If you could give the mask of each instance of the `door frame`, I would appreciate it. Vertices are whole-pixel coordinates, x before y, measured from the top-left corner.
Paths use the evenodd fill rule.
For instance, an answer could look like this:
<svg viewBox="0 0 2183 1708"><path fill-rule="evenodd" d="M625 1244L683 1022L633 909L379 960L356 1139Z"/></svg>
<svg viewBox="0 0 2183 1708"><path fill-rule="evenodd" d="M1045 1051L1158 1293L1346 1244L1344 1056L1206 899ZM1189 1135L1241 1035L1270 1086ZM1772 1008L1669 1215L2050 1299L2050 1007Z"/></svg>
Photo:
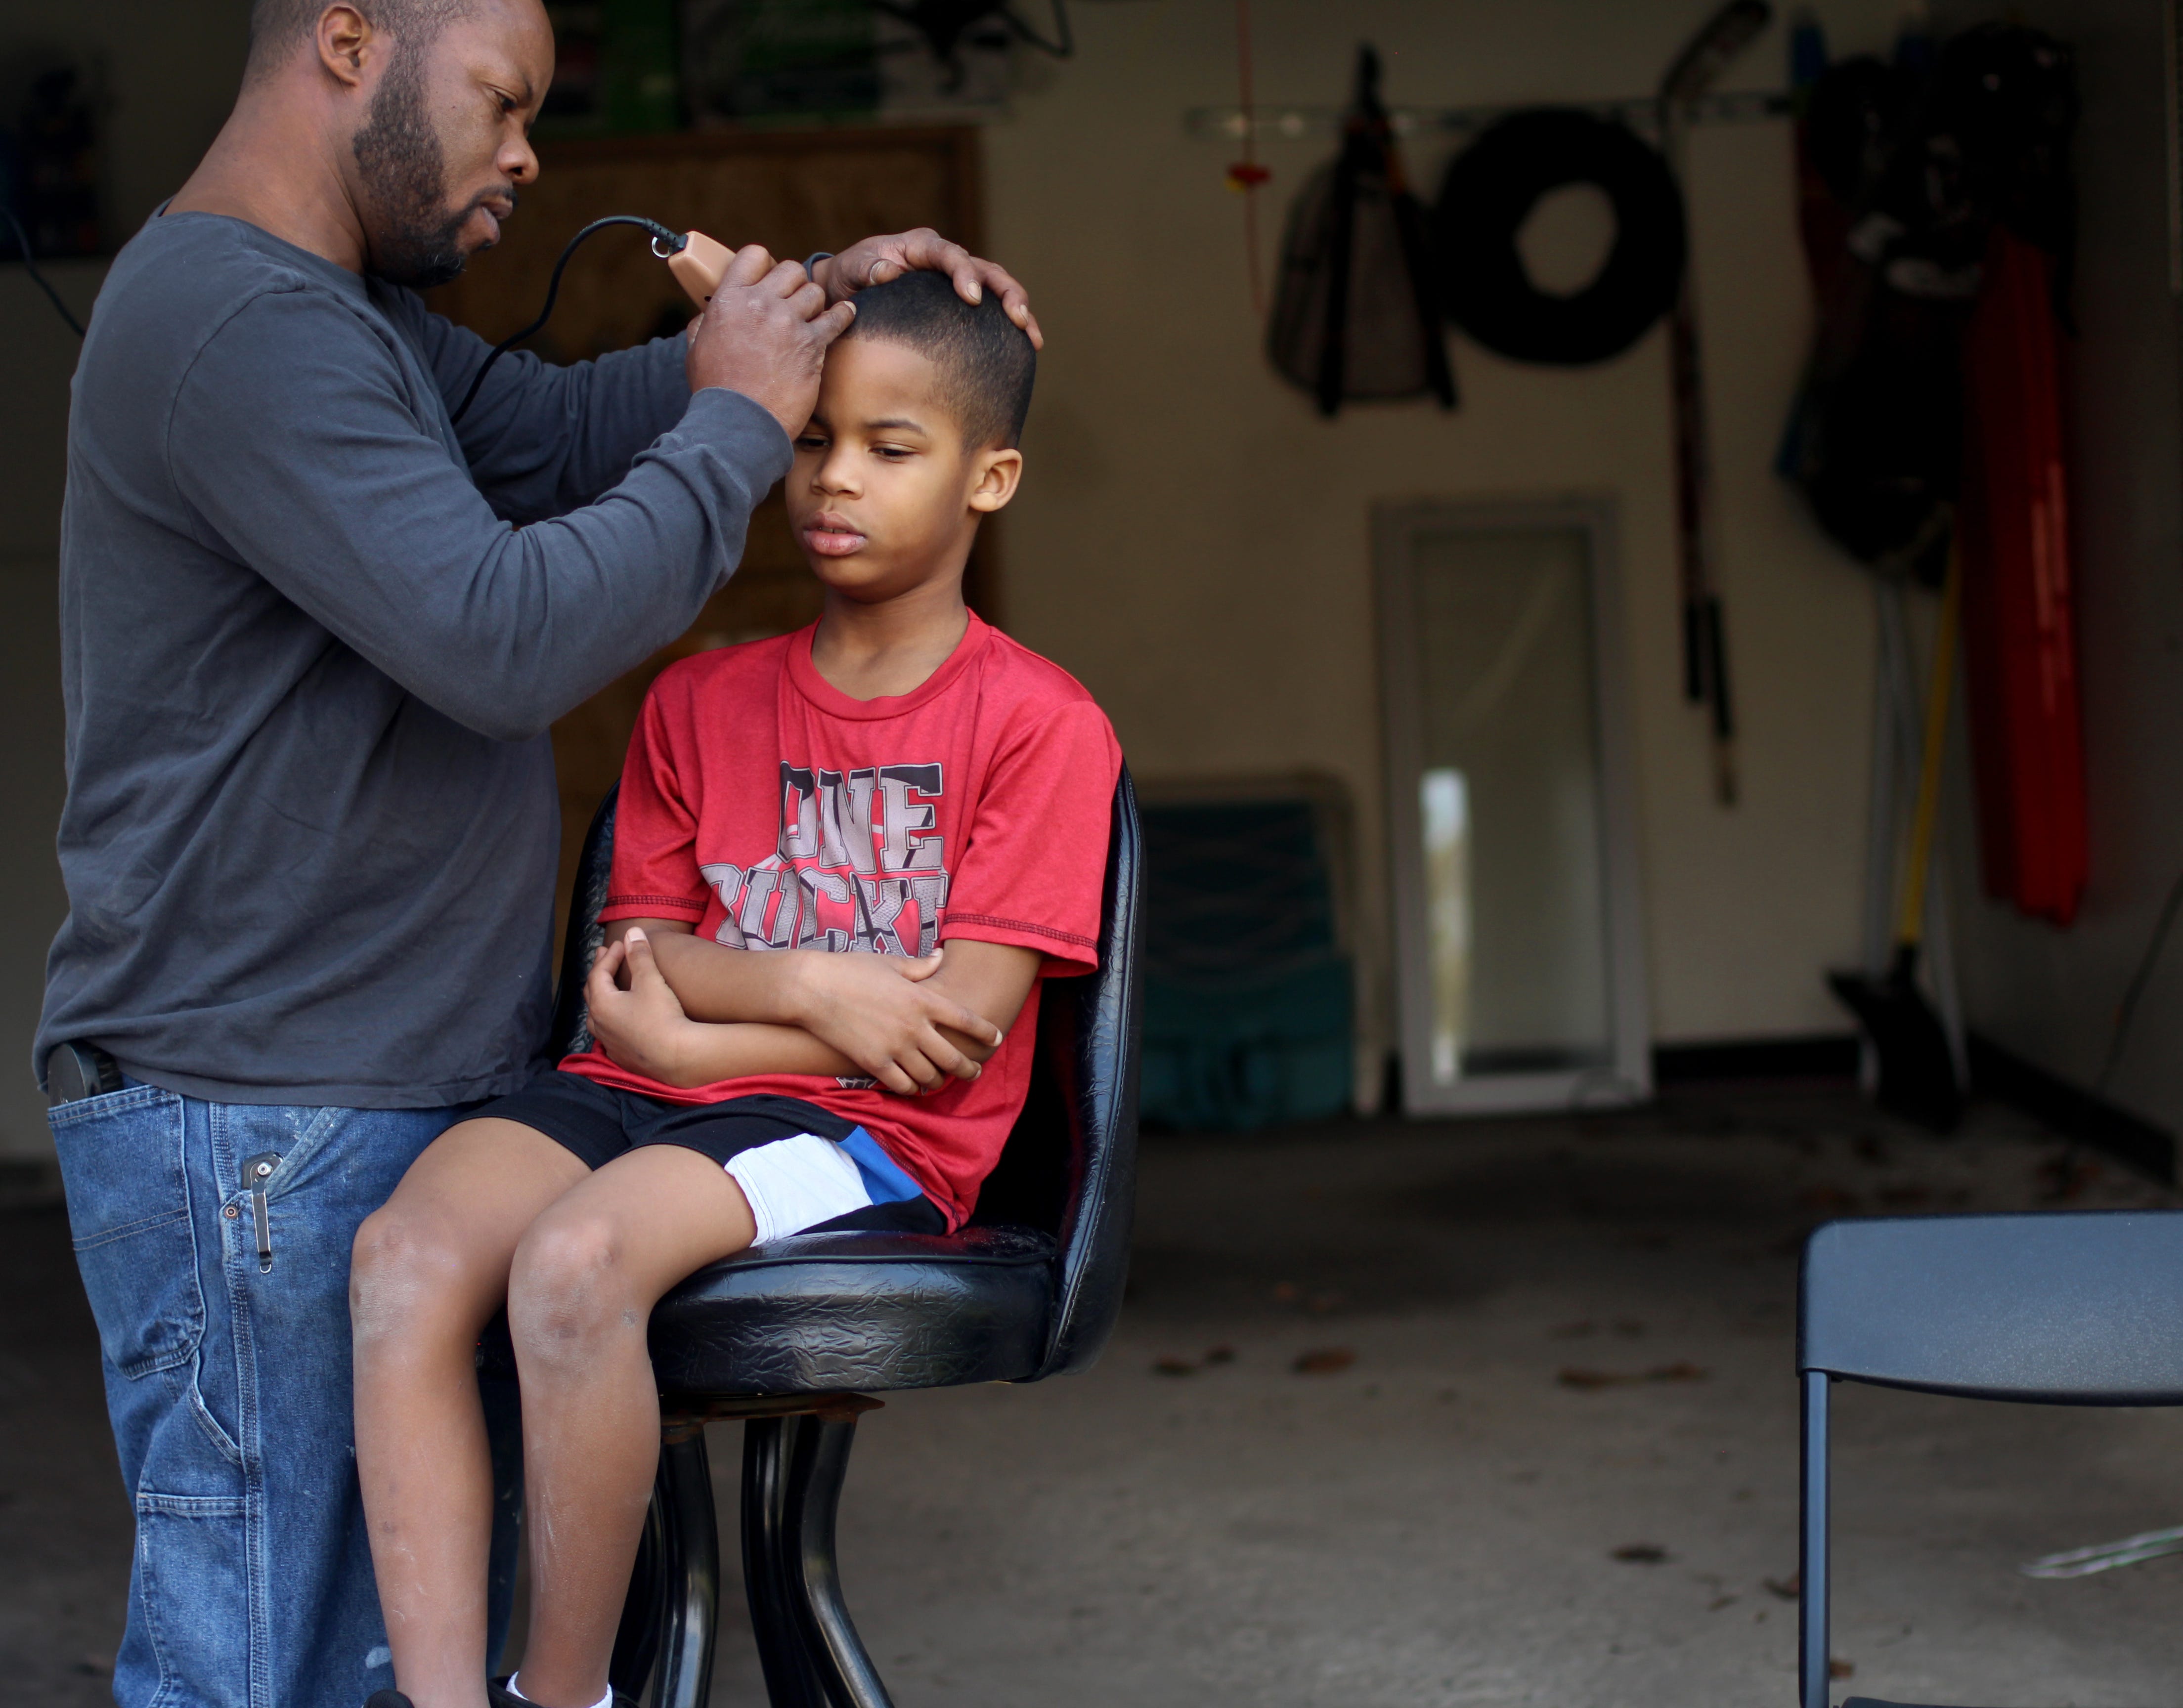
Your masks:
<svg viewBox="0 0 2183 1708"><path fill-rule="evenodd" d="M1385 502L1374 506L1371 525L1391 858L1398 1045L1405 1113L1426 1117L1628 1104L1647 1100L1653 1093L1648 979L1645 951L1630 680L1626 660L1614 500L1597 495L1510 500L1421 499ZM1611 1048L1611 1064L1598 1068L1478 1075L1441 1087L1413 1068L1430 1060L1431 992L1419 784L1422 771L1420 661L1415 639L1412 541L1421 533L1569 530L1583 531L1589 543L1590 622Z"/></svg>

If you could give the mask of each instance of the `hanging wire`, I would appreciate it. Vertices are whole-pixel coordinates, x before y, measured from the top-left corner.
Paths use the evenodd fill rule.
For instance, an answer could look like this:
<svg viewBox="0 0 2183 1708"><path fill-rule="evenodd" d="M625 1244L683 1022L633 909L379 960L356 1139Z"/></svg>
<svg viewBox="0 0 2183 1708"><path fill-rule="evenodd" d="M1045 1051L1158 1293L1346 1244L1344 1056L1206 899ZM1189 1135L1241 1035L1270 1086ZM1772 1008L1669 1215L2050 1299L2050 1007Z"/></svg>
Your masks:
<svg viewBox="0 0 2183 1708"><path fill-rule="evenodd" d="M1236 0L1239 92L1243 150L1243 159L1229 166L1225 182L1244 197L1244 232L1251 296L1254 314L1264 319L1266 309L1257 221L1257 191L1272 175L1255 158L1255 115L1251 32L1250 0Z"/></svg>
<svg viewBox="0 0 2183 1708"><path fill-rule="evenodd" d="M483 363L450 419L451 424L458 424L473 402L491 369L508 350L535 334L545 325L555 306L563 274L576 248L596 232L610 226L631 225L653 233L653 253L663 258L680 252L688 243L686 234L675 232L660 223L639 216L615 215L603 217L583 227L565 244L551 275L543 308L535 320L495 347Z"/></svg>
<svg viewBox="0 0 2183 1708"><path fill-rule="evenodd" d="M2139 1006L2180 911L2183 911L2183 875L2180 875L2169 889L2150 937L2119 1005L2106 1056L2095 1085L2095 1095L2104 1101L2108 1096L2135 1022Z"/></svg>
<svg viewBox="0 0 2183 1708"><path fill-rule="evenodd" d="M42 291L65 322L81 340L86 336L86 329L58 292L36 266L28 236L12 209L0 208L0 215L3 215L13 231L20 252L20 258L28 275Z"/></svg>

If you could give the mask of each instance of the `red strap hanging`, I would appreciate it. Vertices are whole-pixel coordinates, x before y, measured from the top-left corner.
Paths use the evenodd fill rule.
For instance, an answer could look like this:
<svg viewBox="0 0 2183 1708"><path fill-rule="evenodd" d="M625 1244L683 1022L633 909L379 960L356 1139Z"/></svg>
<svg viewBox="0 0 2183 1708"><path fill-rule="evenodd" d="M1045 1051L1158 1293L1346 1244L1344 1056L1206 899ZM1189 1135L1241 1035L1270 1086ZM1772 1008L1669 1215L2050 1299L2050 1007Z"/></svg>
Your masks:
<svg viewBox="0 0 2183 1708"><path fill-rule="evenodd" d="M1997 230L1988 252L1986 283L1964 343L1966 427L1960 520L1964 571L1964 639L1986 887L2026 914L2066 925L2075 918L2088 874L2087 813L2062 413L2059 336L2051 295L2049 257L2004 229Z"/></svg>
<svg viewBox="0 0 2183 1708"><path fill-rule="evenodd" d="M1257 162L1255 152L1255 110L1250 20L1250 0L1236 0L1237 52L1242 159L1228 166L1225 180L1229 188L1244 197L1244 238L1253 313L1262 320L1266 312L1258 236L1256 191L1270 180L1271 171Z"/></svg>

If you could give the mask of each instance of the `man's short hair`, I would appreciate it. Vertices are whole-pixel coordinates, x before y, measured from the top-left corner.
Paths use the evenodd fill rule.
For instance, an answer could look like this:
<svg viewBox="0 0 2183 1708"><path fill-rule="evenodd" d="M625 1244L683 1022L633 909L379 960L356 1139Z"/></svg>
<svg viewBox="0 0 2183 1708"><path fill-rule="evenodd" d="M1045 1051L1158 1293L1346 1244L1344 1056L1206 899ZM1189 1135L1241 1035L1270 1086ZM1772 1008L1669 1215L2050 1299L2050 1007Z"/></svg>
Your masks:
<svg viewBox="0 0 2183 1708"><path fill-rule="evenodd" d="M281 64L312 36L319 20L332 0L253 0L250 14L247 75L257 76ZM425 46L446 25L469 10L472 0L347 0L375 30L384 30L408 51Z"/></svg>
<svg viewBox="0 0 2183 1708"><path fill-rule="evenodd" d="M1029 408L1036 373L1036 354L1027 335L1009 319L995 292L987 291L977 305L963 301L947 274L921 269L855 293L856 316L847 336L897 342L928 358L940 370L944 400L958 424L966 447L1018 445Z"/></svg>

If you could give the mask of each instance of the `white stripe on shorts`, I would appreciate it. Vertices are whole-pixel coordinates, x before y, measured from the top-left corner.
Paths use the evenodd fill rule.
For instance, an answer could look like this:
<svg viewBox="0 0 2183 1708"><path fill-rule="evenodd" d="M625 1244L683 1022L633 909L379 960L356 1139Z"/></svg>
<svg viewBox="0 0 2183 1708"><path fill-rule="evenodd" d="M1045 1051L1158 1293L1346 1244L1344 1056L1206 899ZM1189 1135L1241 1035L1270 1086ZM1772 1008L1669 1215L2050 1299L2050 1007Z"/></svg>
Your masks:
<svg viewBox="0 0 2183 1708"><path fill-rule="evenodd" d="M731 1157L724 1166L742 1188L756 1223L753 1245L795 1234L873 1203L861 1171L842 1145L819 1135L804 1134L753 1147Z"/></svg>

